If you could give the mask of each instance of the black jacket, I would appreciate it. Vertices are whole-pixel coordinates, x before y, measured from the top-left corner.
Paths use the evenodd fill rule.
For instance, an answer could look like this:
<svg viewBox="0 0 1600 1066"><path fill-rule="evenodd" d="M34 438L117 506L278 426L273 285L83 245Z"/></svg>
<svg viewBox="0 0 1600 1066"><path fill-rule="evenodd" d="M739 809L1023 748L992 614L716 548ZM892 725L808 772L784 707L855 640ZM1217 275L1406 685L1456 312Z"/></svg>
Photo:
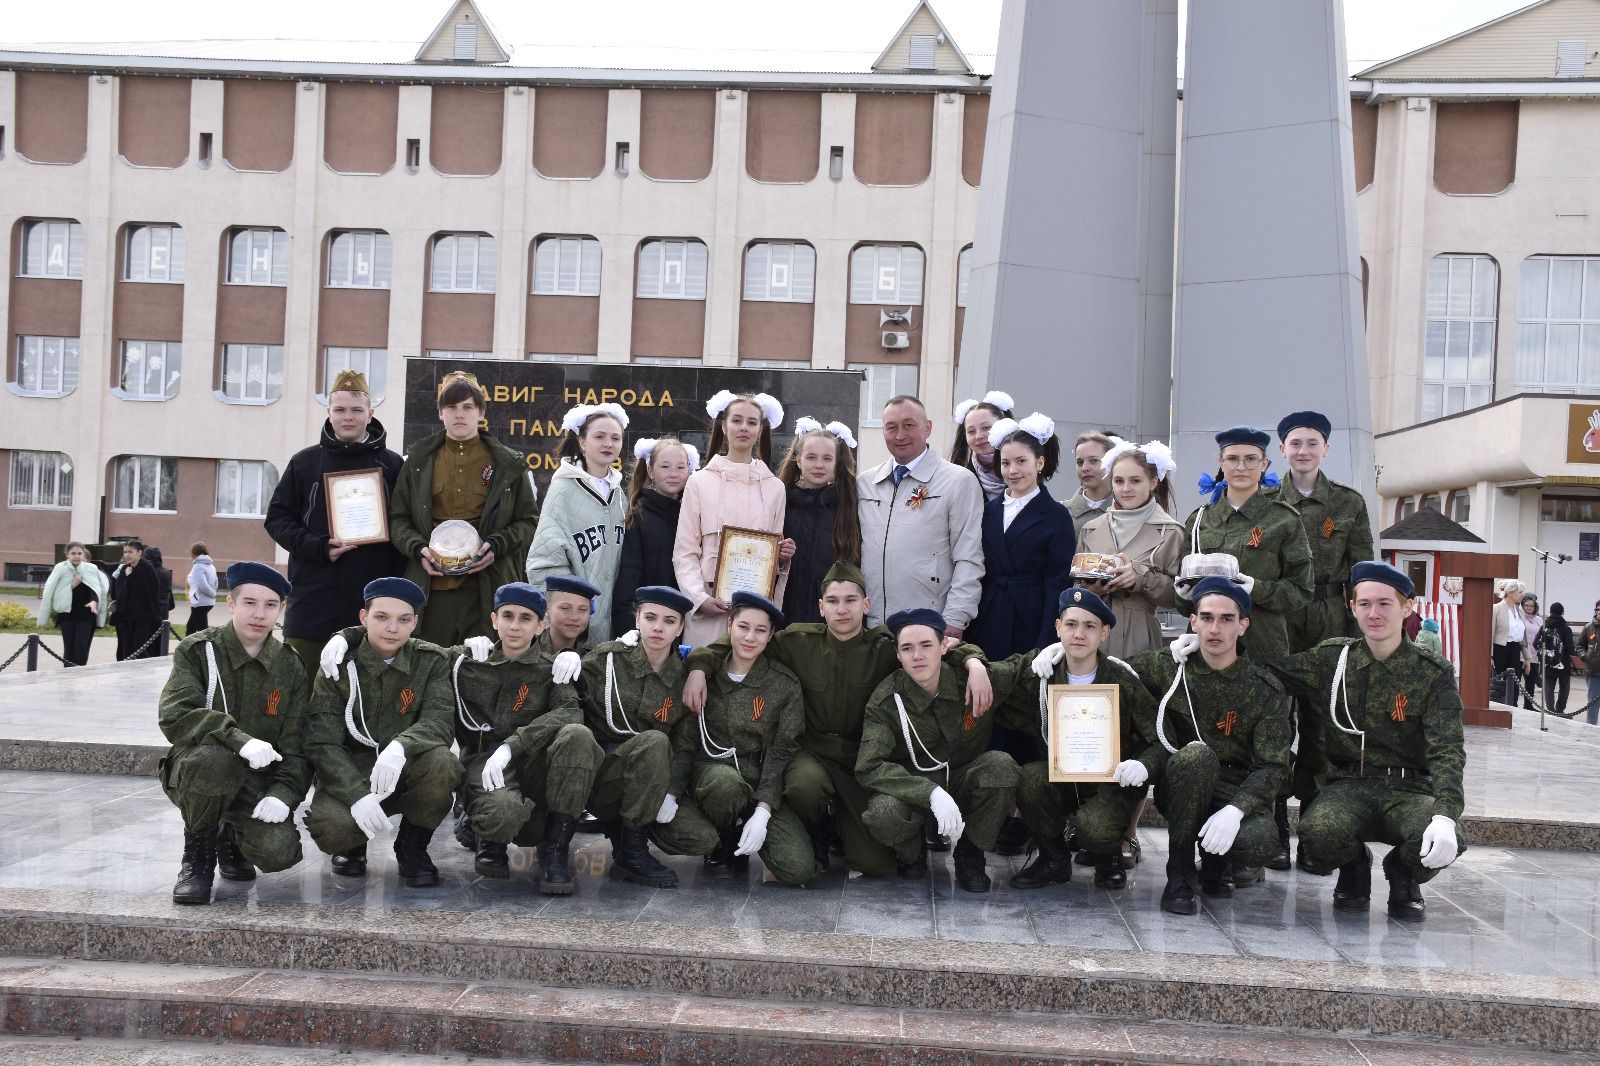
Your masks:
<svg viewBox="0 0 1600 1066"><path fill-rule="evenodd" d="M613 589L611 634L615 637L634 628L634 594L640 586L678 587L672 556L682 498L670 498L652 489L645 489L641 499L641 514L637 522L627 527L623 539L620 565Z"/></svg>
<svg viewBox="0 0 1600 1066"><path fill-rule="evenodd" d="M783 534L796 542L796 551L790 563L782 607L786 623L822 622L818 607L821 581L836 559L833 537L837 513L837 490L832 484L815 490L791 484L788 488Z"/></svg>
<svg viewBox="0 0 1600 1066"><path fill-rule="evenodd" d="M158 573L147 558L142 557L132 568L119 567L119 572L111 584L112 606L112 624L120 628L155 628L167 615L162 611L163 601L160 590Z"/></svg>
<svg viewBox="0 0 1600 1066"><path fill-rule="evenodd" d="M343 627L357 625L364 586L373 579L402 574L405 562L390 544L363 545L345 553L335 562L328 561L328 517L323 491L323 473L381 468L387 492L392 496L403 457L388 449L385 427L375 418L369 423L367 440L349 443L337 439L329 422L325 422L319 443L295 453L281 476L268 509L265 525L268 534L289 554L288 573L292 586L283 630L285 637L322 640Z"/></svg>
<svg viewBox="0 0 1600 1066"><path fill-rule="evenodd" d="M156 572L162 617L169 617L175 606L173 587L173 573L171 569L164 566L164 560L161 550L157 547L151 546L143 553L145 561L149 562Z"/></svg>
<svg viewBox="0 0 1600 1066"><path fill-rule="evenodd" d="M1541 652L1540 659L1545 669L1559 672L1571 670L1571 660L1576 650L1576 642L1570 626L1562 616L1547 616L1538 636L1535 641L1535 648Z"/></svg>

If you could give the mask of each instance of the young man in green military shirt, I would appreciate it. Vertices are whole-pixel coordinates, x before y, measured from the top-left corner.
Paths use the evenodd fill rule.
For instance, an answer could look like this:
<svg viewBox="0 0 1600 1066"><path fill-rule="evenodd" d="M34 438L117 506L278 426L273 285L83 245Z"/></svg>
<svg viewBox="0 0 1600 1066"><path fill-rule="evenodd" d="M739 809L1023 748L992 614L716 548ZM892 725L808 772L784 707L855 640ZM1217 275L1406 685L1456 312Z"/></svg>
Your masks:
<svg viewBox="0 0 1600 1066"><path fill-rule="evenodd" d="M1197 913L1196 887L1209 897L1231 897L1236 876L1253 883L1278 846L1272 813L1274 800L1286 781L1291 740L1290 700L1278 679L1239 651L1242 638L1252 625L1253 603L1239 583L1211 576L1194 585L1191 633L1181 636L1170 649L1152 649L1129 660L1152 696L1158 698L1155 726L1161 753L1156 770L1156 802L1168 823L1169 855L1161 908L1176 915ZM1200 868L1196 871L1195 848L1200 847Z"/></svg>
<svg viewBox="0 0 1600 1066"><path fill-rule="evenodd" d="M184 818L184 853L172 900L180 904L209 904L217 865L225 881L252 881L258 867L269 872L290 868L302 859L299 835L291 817L311 786L311 767L301 751L307 706L304 669L294 652L272 636L291 586L274 568L255 562L236 562L226 570L231 623L191 633L174 650L172 671L159 700L160 727L172 746L159 767L162 787Z"/></svg>
<svg viewBox="0 0 1600 1066"><path fill-rule="evenodd" d="M364 588L360 626L337 633L323 653L322 676L316 679L304 750L316 769L316 792L304 822L318 848L331 855L334 873L349 876L366 875L366 843L388 828L391 813L402 814L394 848L400 879L411 888L438 885L440 876L426 850L436 827L448 812L463 771L450 749L455 714L447 658L440 648L412 637L424 599L422 588L403 578L381 578ZM350 654L331 655L341 642Z"/></svg>
<svg viewBox="0 0 1600 1066"><path fill-rule="evenodd" d="M1116 767L1114 784L1050 783L1048 763L1042 759L1021 766L1016 805L1038 846L1038 856L1010 879L1011 887L1027 891L1071 880L1072 857L1065 840L1069 816L1076 845L1094 857L1095 888L1121 889L1127 884L1120 849L1126 829L1147 792L1146 782L1166 758L1154 735L1155 704L1130 664L1101 653L1117 617L1102 599L1085 588L1064 589L1058 600L1057 642L1037 654L1025 651L1014 659L1029 665L1039 684L1017 684L1007 701L1018 715L1038 714L1037 735L1047 736L1045 713L1049 685L1117 685L1119 690L1120 742L1123 758Z"/></svg>
<svg viewBox="0 0 1600 1066"><path fill-rule="evenodd" d="M894 636L886 626L865 627L871 606L864 574L854 564L836 561L821 581L819 607L824 623L793 623L774 635L766 653L793 671L802 681L805 725L785 775L784 802L809 828L819 866L828 866L828 837L823 828L831 808L846 865L870 877L894 874L898 868L895 851L869 834L861 818L871 795L855 775L867 701L878 683L898 669ZM729 648L726 636L689 654L684 700L692 711L703 705L706 677L720 670ZM989 708L991 692L980 648L961 644L946 653L946 661L966 672L969 703L979 717Z"/></svg>
<svg viewBox="0 0 1600 1066"><path fill-rule="evenodd" d="M1367 910L1370 901L1372 856L1366 841L1381 841L1393 846L1382 862L1389 883L1388 914L1400 920L1420 920L1426 915L1420 885L1432 879L1466 847L1457 825L1463 808L1464 750L1461 701L1450 663L1406 639L1401 623L1410 610L1414 587L1406 574L1381 562L1362 562L1350 571L1351 606L1363 636L1331 639L1272 666L1275 672L1318 714L1303 721L1302 758L1310 760L1323 784L1300 820L1300 866L1311 874L1338 872L1333 905L1342 910Z"/></svg>

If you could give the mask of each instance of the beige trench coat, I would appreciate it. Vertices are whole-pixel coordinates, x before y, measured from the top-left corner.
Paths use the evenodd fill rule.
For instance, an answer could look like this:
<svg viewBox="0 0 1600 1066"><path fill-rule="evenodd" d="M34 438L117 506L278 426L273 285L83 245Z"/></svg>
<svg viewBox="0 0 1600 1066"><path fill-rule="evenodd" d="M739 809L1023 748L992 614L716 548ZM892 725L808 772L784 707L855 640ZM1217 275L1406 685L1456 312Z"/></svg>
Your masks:
<svg viewBox="0 0 1600 1066"><path fill-rule="evenodd" d="M1175 605L1174 582L1186 548L1183 524L1158 507L1130 542L1119 551L1114 542L1108 515L1103 513L1086 522L1079 538L1078 551L1127 555L1132 562L1136 576L1135 587L1110 593L1106 600L1118 620L1103 649L1105 653L1122 659L1162 645L1161 632L1155 609Z"/></svg>

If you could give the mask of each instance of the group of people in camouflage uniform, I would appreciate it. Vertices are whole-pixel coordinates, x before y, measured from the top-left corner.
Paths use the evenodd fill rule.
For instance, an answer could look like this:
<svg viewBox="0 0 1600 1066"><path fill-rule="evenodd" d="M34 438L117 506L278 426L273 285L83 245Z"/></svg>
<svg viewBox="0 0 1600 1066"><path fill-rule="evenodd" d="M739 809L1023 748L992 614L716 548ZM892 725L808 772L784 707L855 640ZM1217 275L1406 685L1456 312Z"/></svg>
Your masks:
<svg viewBox="0 0 1600 1066"><path fill-rule="evenodd" d="M726 635L700 648L682 644L691 599L664 584L636 590L632 631L592 647L585 643L599 589L576 575L496 582L488 596L493 633L443 645L417 636L434 596L410 577L377 576L362 586L357 620L313 652L284 645L272 633L293 593L287 578L263 563L237 562L226 570L231 621L190 635L178 647L159 712L172 749L160 768L162 785L183 814L186 841L174 902L209 903L216 874L234 882L295 865L303 855L293 815L316 785L303 824L339 876L366 876L368 847L400 815L393 846L399 879L412 888L440 883L428 845L458 801L457 839L472 849L478 875L509 877L512 846L537 848L537 890L556 896L575 891L569 846L586 811L611 842L610 876L667 889L679 875L652 852L703 857L710 872L737 874L758 853L773 880L803 886L841 860L865 876L926 877L929 840L950 842L956 885L974 893L991 888L986 858L1013 814L1032 834L1031 856L1010 884L1031 891L1071 880L1074 850L1091 857L1097 886L1115 891L1127 883L1119 844L1151 789L1168 828L1164 910L1183 915L1289 864L1286 797L1300 797L1298 864L1307 874L1338 874L1333 901L1342 910L1370 905L1372 842L1387 843L1388 912L1403 920L1423 917L1421 886L1462 851L1462 711L1450 664L1407 640L1402 627L1414 590L1402 572L1375 560L1363 498L1319 472L1332 428L1321 414L1298 411L1277 427L1292 477L1266 480L1268 434L1245 426L1218 434L1220 470L1201 484L1216 495L1190 515L1177 599L1190 631L1124 661L1103 651L1118 615L1093 588L1067 587L1055 605L1055 644L995 661L954 638L938 603L907 607L870 626L872 581L854 564L836 561L815 589L822 622L788 624L775 602L749 592L731 598ZM1049 685L1115 685L1122 757L1107 782L1053 784L1045 760L1020 759L990 741L995 726L1044 742ZM448 597L451 616L469 614L475 592ZM506 487L504 521L512 521L521 489ZM513 545L486 540L490 564Z"/></svg>

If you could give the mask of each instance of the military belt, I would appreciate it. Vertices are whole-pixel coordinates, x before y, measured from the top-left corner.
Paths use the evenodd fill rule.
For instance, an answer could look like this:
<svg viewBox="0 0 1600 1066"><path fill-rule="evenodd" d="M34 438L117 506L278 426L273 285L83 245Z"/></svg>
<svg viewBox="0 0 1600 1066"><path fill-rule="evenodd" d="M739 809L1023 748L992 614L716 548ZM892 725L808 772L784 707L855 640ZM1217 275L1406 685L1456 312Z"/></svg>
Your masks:
<svg viewBox="0 0 1600 1066"><path fill-rule="evenodd" d="M1331 764L1342 773L1365 778L1399 780L1413 780L1425 783L1431 783L1431 774L1413 768L1370 765L1363 766L1352 763L1335 762Z"/></svg>
<svg viewBox="0 0 1600 1066"><path fill-rule="evenodd" d="M1337 602L1343 602L1345 595L1346 583L1341 581L1313 585L1314 602L1322 602L1332 598Z"/></svg>

